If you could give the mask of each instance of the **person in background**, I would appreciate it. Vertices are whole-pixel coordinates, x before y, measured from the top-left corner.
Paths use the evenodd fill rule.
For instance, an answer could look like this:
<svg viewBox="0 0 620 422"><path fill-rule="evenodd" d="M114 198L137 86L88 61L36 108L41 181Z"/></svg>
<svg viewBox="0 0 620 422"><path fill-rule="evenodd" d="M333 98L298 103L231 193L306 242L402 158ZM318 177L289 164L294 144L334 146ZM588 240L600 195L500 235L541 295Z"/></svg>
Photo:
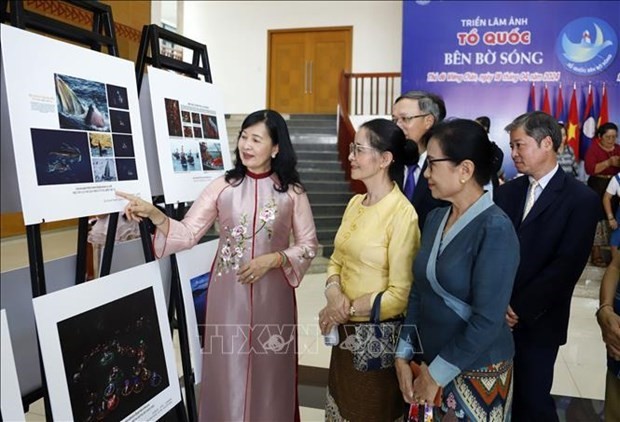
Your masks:
<svg viewBox="0 0 620 422"><path fill-rule="evenodd" d="M443 387L441 405L434 408L434 420L481 420L508 421L510 416L512 378L513 338L504 318L519 260L519 243L512 224L502 210L493 203L492 194L484 191L500 157L485 131L475 121L458 119L441 123L432 129L427 151L427 166L424 174L434 197L449 201L452 206L433 210L428 216L420 250L414 264L415 282L410 293L405 324L401 334L396 356L396 366L402 395L408 403L433 402L439 387ZM422 353L421 375L414 380L409 363L416 353ZM485 386L485 397L494 397L493 402L485 404L478 387L482 381Z"/></svg>
<svg viewBox="0 0 620 422"><path fill-rule="evenodd" d="M536 111L518 117L505 128L510 135L511 154L517 171L524 175L508 182L498 188L494 198L497 205L505 211L515 227L520 242L520 261L509 306L506 313L506 320L512 329L515 343L513 412L513 421L558 421L555 403L550 393L553 381L554 368L559 346L566 343L570 306L573 290L586 264L598 217L600 201L592 190L560 169L557 160L557 150L561 142L561 130L556 120L544 112Z"/></svg>
<svg viewBox="0 0 620 422"><path fill-rule="evenodd" d="M561 143L558 149L557 156L557 160L560 167L565 173L573 177L578 177L578 164L576 163L575 156L574 152L571 146L567 144L567 134L565 126L563 122L558 122L561 130Z"/></svg>
<svg viewBox="0 0 620 422"><path fill-rule="evenodd" d="M220 238L209 287L204 338L205 347L199 408L199 421L299 421L297 389L297 342L295 290L315 255L318 245L311 208L296 169L296 158L285 121L280 114L272 110L260 110L248 115L242 124L237 144L235 167L208 185L196 200L182 221L171 219L151 204L135 196L119 192L118 195L128 200L125 212L129 219L149 218L157 228L154 239L155 254L159 257L193 247L217 219L220 227ZM288 345L274 348L269 336L280 335Z"/></svg>
<svg viewBox="0 0 620 422"><path fill-rule="evenodd" d="M498 155L498 159L496 162L496 168L492 174L490 183L485 186L485 190L493 191L495 189L501 184L505 183L505 175L502 167L504 155L502 150L491 140ZM485 116L479 116L474 120L483 127L487 134L487 136L490 132L490 128L491 122L489 117Z"/></svg>
<svg viewBox="0 0 620 422"><path fill-rule="evenodd" d="M606 379L604 413L606 421L620 421L620 415L620 362L620 254L615 254L606 270L601 282L600 291L600 304L596 314L597 321L601 329L603 340L606 345L608 360ZM620 242L616 242L614 245L617 249L620 245Z"/></svg>
<svg viewBox="0 0 620 422"><path fill-rule="evenodd" d="M418 162L405 163L403 192L413 205L418 215L419 230L423 230L426 215L434 208L449 205L432 197L425 178L423 176L425 168L427 133L432 127L442 121L446 115L446 107L442 98L434 94L422 91L409 91L395 100L392 112L392 121L402 129L408 141L407 150L417 150L418 156ZM407 156L415 156L412 152Z"/></svg>
<svg viewBox="0 0 620 422"><path fill-rule="evenodd" d="M380 299L380 321L400 317L405 310L412 279L411 265L419 247L419 231L416 211L401 191L404 163L407 159L405 148L407 141L398 126L386 119L375 119L363 124L350 147L351 177L364 183L368 193L356 195L350 200L335 238L335 249L328 266L325 293L328 304L318 313L322 334L328 333L334 325L338 324L340 344L332 348L327 392L326 421L395 421L402 417L404 408L394 367L365 371L355 369L353 350L367 345L347 345L357 325L368 323L372 306L378 294L383 293Z"/></svg>
<svg viewBox="0 0 620 422"><path fill-rule="evenodd" d="M610 236L610 246L612 258L619 253L618 249L618 245L620 245L620 230L618 222L620 221L620 208L617 204L620 199L620 172L610 179L610 181L603 196L603 206L609 226L613 230ZM616 209L615 216L614 214L612 204L612 200L616 202Z"/></svg>
<svg viewBox="0 0 620 422"><path fill-rule="evenodd" d="M616 124L609 122L600 126L597 130L597 137L592 142L585 155L585 170L589 177L586 183L599 195L599 201L602 201L605 190L611 178L620 171L620 146L616 142L618 138L618 129ZM609 228L606 216L603 212L602 207L598 205L599 213L599 221L596 228L596 233L592 247L591 254L591 261L593 265L600 267L605 267L606 263L601 251L601 247L609 244Z"/></svg>

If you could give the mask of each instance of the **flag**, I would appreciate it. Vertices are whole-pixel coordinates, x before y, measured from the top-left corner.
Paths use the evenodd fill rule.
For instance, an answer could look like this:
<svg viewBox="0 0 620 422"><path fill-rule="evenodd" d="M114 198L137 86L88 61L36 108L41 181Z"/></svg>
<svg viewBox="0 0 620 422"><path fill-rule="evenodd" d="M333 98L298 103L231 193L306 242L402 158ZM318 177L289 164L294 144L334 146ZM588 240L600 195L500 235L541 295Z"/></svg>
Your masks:
<svg viewBox="0 0 620 422"><path fill-rule="evenodd" d="M590 145L593 137L594 138L596 130L596 121L594 117L593 104L593 95L592 86L589 84L587 101L583 121L581 134L580 149L580 156L584 156Z"/></svg>
<svg viewBox="0 0 620 422"><path fill-rule="evenodd" d="M608 101L607 92L605 84L603 84L602 96L601 100L600 111L600 115L599 113L597 128L606 123L609 122L609 116Z"/></svg>
<svg viewBox="0 0 620 422"><path fill-rule="evenodd" d="M548 88L546 84L545 83L543 98L542 111L547 114L552 115L551 110Z"/></svg>
<svg viewBox="0 0 620 422"><path fill-rule="evenodd" d="M573 91L571 97L569 109L568 119L568 123L566 127L567 131L567 143L573 150L575 154L575 159L578 160L580 159L579 150L579 121L577 105L577 100L576 87L574 84Z"/></svg>
<svg viewBox="0 0 620 422"><path fill-rule="evenodd" d="M533 82L530 87L530 91L528 103L527 112L531 112L536 110L535 88L534 83Z"/></svg>
<svg viewBox="0 0 620 422"><path fill-rule="evenodd" d="M566 120L567 116L565 115L564 104L562 89L562 85L560 83L559 87L557 99L556 98L555 116L557 120L562 122L566 124Z"/></svg>

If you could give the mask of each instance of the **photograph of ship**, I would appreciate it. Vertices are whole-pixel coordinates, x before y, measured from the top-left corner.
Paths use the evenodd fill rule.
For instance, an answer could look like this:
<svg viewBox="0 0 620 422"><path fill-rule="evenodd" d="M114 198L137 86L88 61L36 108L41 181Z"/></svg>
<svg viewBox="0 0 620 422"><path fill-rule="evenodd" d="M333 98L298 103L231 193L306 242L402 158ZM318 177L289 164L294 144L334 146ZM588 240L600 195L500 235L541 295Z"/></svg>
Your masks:
<svg viewBox="0 0 620 422"><path fill-rule="evenodd" d="M165 98L165 106L168 129L169 136L173 136L182 137L182 129L180 111L179 106L179 102L176 100Z"/></svg>
<svg viewBox="0 0 620 422"><path fill-rule="evenodd" d="M120 181L133 180L137 180L138 176L137 177L137 172L135 159L129 158L116 158L116 167L118 175L118 180Z"/></svg>
<svg viewBox="0 0 620 422"><path fill-rule="evenodd" d="M181 141L173 140L171 143L171 153L174 173L197 171L202 171L201 160L198 145L195 141Z"/></svg>
<svg viewBox="0 0 620 422"><path fill-rule="evenodd" d="M114 150L114 155L117 157L133 157L135 156L132 137L131 135L115 134L112 135Z"/></svg>
<svg viewBox="0 0 620 422"><path fill-rule="evenodd" d="M201 159L203 170L220 170L224 168L221 150L221 146L219 142L200 142L200 151Z"/></svg>
<svg viewBox="0 0 620 422"><path fill-rule="evenodd" d="M88 133L82 132L41 129L32 128L31 133L36 172L38 185L48 185L82 183L93 182L89 149Z"/></svg>
<svg viewBox="0 0 620 422"><path fill-rule="evenodd" d="M88 134L90 146L91 156L94 157L113 157L113 151L112 138L110 134L104 133L90 132Z"/></svg>
<svg viewBox="0 0 620 422"><path fill-rule="evenodd" d="M58 333L72 413L74 421L121 421L144 405L169 386L168 374L153 290L149 287L73 316L57 323Z"/></svg>
<svg viewBox="0 0 620 422"><path fill-rule="evenodd" d="M193 127L191 126L183 126L183 129L184 137L189 138L193 138Z"/></svg>
<svg viewBox="0 0 620 422"><path fill-rule="evenodd" d="M92 163L94 179L95 182L109 182L118 180L117 175L116 169L115 160L111 158L93 158Z"/></svg>
<svg viewBox="0 0 620 422"><path fill-rule="evenodd" d="M108 132L110 129L110 125L105 84L98 82L87 80L66 75L54 74L57 106L60 128Z"/></svg>
<svg viewBox="0 0 620 422"><path fill-rule="evenodd" d="M216 116L202 114L202 126L204 138L213 139L219 139L219 133Z"/></svg>
<svg viewBox="0 0 620 422"><path fill-rule="evenodd" d="M128 103L127 92L126 88L108 84L106 86L108 97L108 104L110 108L116 108L128 110Z"/></svg>
<svg viewBox="0 0 620 422"><path fill-rule="evenodd" d="M130 116L129 112L125 111L114 110L110 109L110 117L112 132L127 133L131 133L131 129Z"/></svg>

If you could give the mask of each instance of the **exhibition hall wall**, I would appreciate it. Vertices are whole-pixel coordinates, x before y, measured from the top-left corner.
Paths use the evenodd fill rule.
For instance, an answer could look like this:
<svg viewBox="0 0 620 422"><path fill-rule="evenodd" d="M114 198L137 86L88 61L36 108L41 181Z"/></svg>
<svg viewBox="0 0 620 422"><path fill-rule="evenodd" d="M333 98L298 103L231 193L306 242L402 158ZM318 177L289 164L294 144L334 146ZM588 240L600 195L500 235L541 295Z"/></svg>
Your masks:
<svg viewBox="0 0 620 422"><path fill-rule="evenodd" d="M223 92L226 114L245 114L265 107L267 103L267 62L268 30L344 26L353 26L352 72L401 72L402 24L402 1L359 2L339 1L263 1L259 2L245 1L230 2L185 2L182 21L183 35L207 45L214 80Z"/></svg>

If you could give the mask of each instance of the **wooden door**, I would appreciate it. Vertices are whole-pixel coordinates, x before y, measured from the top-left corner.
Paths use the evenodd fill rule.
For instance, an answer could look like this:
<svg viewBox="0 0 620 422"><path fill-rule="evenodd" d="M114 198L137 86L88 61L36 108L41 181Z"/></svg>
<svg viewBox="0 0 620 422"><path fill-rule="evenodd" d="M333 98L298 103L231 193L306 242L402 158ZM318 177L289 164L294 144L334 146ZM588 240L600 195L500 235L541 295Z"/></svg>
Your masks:
<svg viewBox="0 0 620 422"><path fill-rule="evenodd" d="M333 28L302 30L269 31L268 107L283 113L300 113L335 114L338 100L338 84L341 70L350 71L351 65L351 53L352 27L345 28Z"/></svg>

